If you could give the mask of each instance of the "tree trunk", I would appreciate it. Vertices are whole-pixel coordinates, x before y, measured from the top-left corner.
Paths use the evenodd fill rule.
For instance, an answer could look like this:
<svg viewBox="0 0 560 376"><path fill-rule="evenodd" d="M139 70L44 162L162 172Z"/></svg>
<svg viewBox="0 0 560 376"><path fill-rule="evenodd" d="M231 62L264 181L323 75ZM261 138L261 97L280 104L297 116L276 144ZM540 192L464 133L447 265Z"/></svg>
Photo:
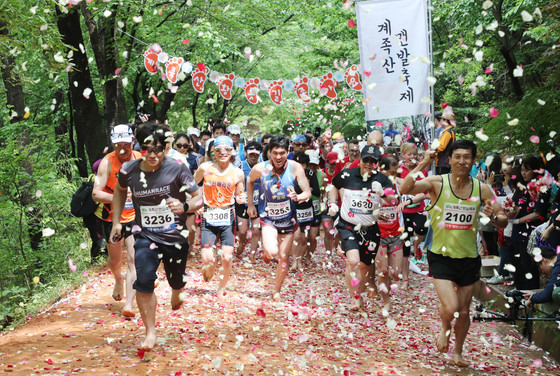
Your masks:
<svg viewBox="0 0 560 376"><path fill-rule="evenodd" d="M80 6L89 34L100 77L104 84L103 88L104 102L104 125L107 132L115 125L128 122L128 118L125 97L120 76L115 73L118 67L117 57L119 52L115 42L117 30L116 25L116 17L118 4L113 4L111 17L98 17L96 22L93 15L84 1Z"/></svg>
<svg viewBox="0 0 560 376"><path fill-rule="evenodd" d="M25 213L27 220L28 235L30 239L30 245L33 250L38 250L42 238L41 221L42 214L39 208L35 204L36 183L33 177L34 168L32 160L28 157L22 164L21 168L29 178L23 178L13 183L18 185L17 189L21 189L21 193L19 196L19 202L20 210ZM25 99L21 80L15 69L15 60L12 56L0 55L2 72L2 78L6 90L7 104L12 114L10 122L15 123L24 121L25 109ZM28 127L23 122L22 131L17 140L19 149L24 153L31 156L33 153L23 150L30 147L30 139ZM0 20L0 34L4 38L9 40L10 34L6 24ZM25 254L23 248L20 249L25 260Z"/></svg>
<svg viewBox="0 0 560 376"><path fill-rule="evenodd" d="M71 107L77 139L77 149L78 165L80 176L84 177L88 176L87 162L84 147L85 146L90 166L95 161L103 157L103 152L109 141L107 129L103 125L96 98L86 53L79 47L84 45L80 23L80 17L75 7L66 14L61 14L57 7L58 19L57 23L59 31L62 36L62 41L73 50L73 60L74 66L68 73L69 89L71 96ZM91 90L87 99L84 95L84 90Z"/></svg>

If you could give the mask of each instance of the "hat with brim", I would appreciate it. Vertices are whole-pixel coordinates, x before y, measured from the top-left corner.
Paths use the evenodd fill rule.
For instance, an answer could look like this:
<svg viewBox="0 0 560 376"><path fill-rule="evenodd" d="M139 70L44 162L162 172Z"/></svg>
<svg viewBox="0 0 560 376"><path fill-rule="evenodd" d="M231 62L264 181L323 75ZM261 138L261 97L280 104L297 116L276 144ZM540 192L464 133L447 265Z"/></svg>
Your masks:
<svg viewBox="0 0 560 376"><path fill-rule="evenodd" d="M293 141L294 143L297 142L303 142L307 143L307 139L304 135L300 134L301 135L297 135L294 139Z"/></svg>
<svg viewBox="0 0 560 376"><path fill-rule="evenodd" d="M380 150L377 146L373 145L367 145L362 149L361 154L361 158L362 160L369 157L374 159L377 161L381 158L382 154Z"/></svg>
<svg viewBox="0 0 560 376"><path fill-rule="evenodd" d="M259 154L262 152L255 147L256 146L251 146L246 149L247 154Z"/></svg>
<svg viewBox="0 0 560 376"><path fill-rule="evenodd" d="M111 131L111 141L113 144L120 143L132 143L134 135L132 128L127 124L121 124L115 126Z"/></svg>
<svg viewBox="0 0 560 376"><path fill-rule="evenodd" d="M338 159L338 153L336 152L329 152L327 155L327 162L330 164L335 164Z"/></svg>

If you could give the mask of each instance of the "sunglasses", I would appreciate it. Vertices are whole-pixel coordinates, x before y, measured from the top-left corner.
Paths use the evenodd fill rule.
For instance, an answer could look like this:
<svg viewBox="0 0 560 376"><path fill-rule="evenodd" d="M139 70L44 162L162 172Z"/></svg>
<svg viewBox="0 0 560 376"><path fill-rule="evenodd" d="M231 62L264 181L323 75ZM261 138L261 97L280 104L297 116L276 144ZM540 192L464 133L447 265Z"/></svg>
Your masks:
<svg viewBox="0 0 560 376"><path fill-rule="evenodd" d="M230 147L216 147L214 150L215 152L220 153L228 153L232 151L234 149Z"/></svg>
<svg viewBox="0 0 560 376"><path fill-rule="evenodd" d="M293 146L303 147L307 145L306 143L298 142L293 144L295 145Z"/></svg>
<svg viewBox="0 0 560 376"><path fill-rule="evenodd" d="M165 150L165 146L163 145L152 146L146 145L142 145L141 148L141 150L146 152L148 154L152 154L150 153L155 152L156 154L161 153Z"/></svg>
<svg viewBox="0 0 560 376"><path fill-rule="evenodd" d="M365 157L367 158L362 158L362 161L367 164L373 164L377 163L377 160L375 158L369 157Z"/></svg>
<svg viewBox="0 0 560 376"><path fill-rule="evenodd" d="M184 144L176 143L176 148L181 148L182 150L182 148L186 149L191 145L187 144Z"/></svg>

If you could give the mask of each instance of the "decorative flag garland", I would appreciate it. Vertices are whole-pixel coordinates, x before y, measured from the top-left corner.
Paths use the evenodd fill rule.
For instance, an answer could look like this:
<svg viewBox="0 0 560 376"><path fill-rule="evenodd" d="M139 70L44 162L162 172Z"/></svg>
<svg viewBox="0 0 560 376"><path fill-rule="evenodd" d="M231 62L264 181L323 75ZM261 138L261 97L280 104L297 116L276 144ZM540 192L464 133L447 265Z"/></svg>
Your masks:
<svg viewBox="0 0 560 376"><path fill-rule="evenodd" d="M145 69L151 74L155 74L159 71L158 63L165 64L165 72L164 77L174 85L178 81L186 79L186 75L191 74L193 88L199 93L204 93L205 84L208 80L218 85L220 95L226 100L231 100L234 86L243 89L248 103L255 104L262 100L259 95L259 91L266 91L271 101L277 105L282 105L287 101L284 97L287 92L294 91L297 97L305 103L311 102L311 98L309 94L311 88L318 90L321 96L325 96L331 99L337 98L337 88L340 82L344 82L352 89L356 91L362 91L363 87L360 78L360 68L354 64L350 66L343 72L327 72L321 77L314 77L310 78L304 75L293 80L287 80L280 78L272 81L262 80L257 77L246 79L237 76L234 72L225 74L210 70L204 63L198 63L194 70L192 63L186 61L181 57L171 57L163 51L160 45L155 43L143 53Z"/></svg>

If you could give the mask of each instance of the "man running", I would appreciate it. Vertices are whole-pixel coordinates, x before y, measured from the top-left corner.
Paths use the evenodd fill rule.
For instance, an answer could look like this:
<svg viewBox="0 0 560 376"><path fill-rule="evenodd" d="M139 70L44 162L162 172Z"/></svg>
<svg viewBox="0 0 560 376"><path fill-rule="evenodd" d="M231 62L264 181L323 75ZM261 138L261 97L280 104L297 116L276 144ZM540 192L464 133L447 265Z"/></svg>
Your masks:
<svg viewBox="0 0 560 376"><path fill-rule="evenodd" d="M184 227L187 211L193 211L202 205L201 194L187 166L165 155L166 139L166 129L153 123L138 127L137 135L144 158L126 163L121 167L118 180L113 197L113 228L111 232L111 242L117 242L121 238L122 226L118 220L125 204L128 189L132 190L132 200L136 214L136 222L140 229L135 235L135 252L137 278L133 286L136 291L138 307L146 330L146 337L138 350L151 351L156 345L156 323L155 319L157 303L154 287L158 265L163 261L168 282L172 289L171 300L171 308L176 311L181 307L183 300L180 294L186 283L185 270L189 248L188 231Z"/></svg>
<svg viewBox="0 0 560 376"><path fill-rule="evenodd" d="M247 204L236 204L235 205L237 221L237 226L238 246L236 254L240 257L243 253L248 240L249 227L251 227L251 249L249 257L252 262L254 262L260 236L260 221L258 217L250 218L247 212ZM252 141L247 144L245 150L246 156L242 163L242 167L244 174L246 180L253 167L257 164L262 151L262 145L256 141ZM259 194L258 187L255 187L252 198L253 202L258 204L258 200ZM247 200L251 199L249 196Z"/></svg>
<svg viewBox="0 0 560 376"><path fill-rule="evenodd" d="M96 202L103 203L103 207L101 215L103 232L107 245L109 256L109 267L115 279L115 283L112 296L117 302L124 298L123 279L121 271L123 243L127 251L126 292L126 300L122 312L125 317L130 318L135 316L132 310L135 294L132 286L136 278L136 270L134 264L134 240L131 230L134 223L135 213L132 203L130 191L128 192L124 210L116 218L124 227L125 231L122 239L117 242L110 242L110 236L114 214L112 201L120 169L123 163L140 158L141 154L132 150L134 142L133 129L127 124L122 124L114 127L111 132L111 140L114 150L103 158L99 166L92 193L92 197Z"/></svg>
<svg viewBox="0 0 560 376"><path fill-rule="evenodd" d="M295 232L298 226L296 210L296 203L311 199L309 184L302 166L298 163L287 159L289 148L289 139L284 136L273 136L268 146L270 160L256 165L251 171L247 180L247 195L252 198L255 187L255 181L260 178L259 191L258 212L261 218L261 231L265 263L278 256L278 262L273 299L279 300L282 285L288 271L289 260ZM253 202L249 199L248 208L248 213L251 218L257 217L257 210ZM295 189L297 183L303 192L297 195Z"/></svg>
<svg viewBox="0 0 560 376"><path fill-rule="evenodd" d="M440 301L439 309L442 326L437 341L437 349L443 353L448 353L451 328L451 323L455 317L455 345L453 351L453 361L457 366L464 367L468 365L463 359L462 354L463 345L470 325L469 313L474 283L480 279L481 261L477 251L477 233L479 210L482 205L482 222L491 223L496 227L503 228L507 225L507 218L496 201L493 191L490 187L469 176L477 151L476 143L466 140L458 140L450 146L449 151L451 170L450 174L431 176L416 182L416 176L433 162L436 152L430 152L405 178L400 188L403 194L416 194L427 191L430 196L431 203L427 210L430 214L431 225L433 230L433 240L432 247L428 254L428 261L433 282Z"/></svg>
<svg viewBox="0 0 560 376"><path fill-rule="evenodd" d="M201 238L203 270L203 276L206 282L212 280L216 266L216 261L214 253L218 236L221 242L221 264L218 297L225 295L225 289L231 273L231 265L235 235L234 230L235 216L234 203L245 204L247 196L244 192L244 175L242 170L234 166L231 162L234 146L230 137L223 135L216 138L214 144L215 162L205 162L196 171L194 177L197 183L203 182L204 211L201 232Z"/></svg>
<svg viewBox="0 0 560 376"><path fill-rule="evenodd" d="M396 199L393 194L394 186L388 178L374 169L382 154L378 147L374 145L367 145L362 149L359 168L344 169L333 178L332 186L328 193L328 207L329 215L333 216L339 213L340 218L336 228L340 235L342 249L346 256L347 262L345 275L347 286L352 298L351 311L365 310L363 303L362 295L368 285L371 289L375 283L374 278L374 262L380 241L379 228L377 223L378 215L385 220L390 217L378 211L383 203L390 205ZM342 203L340 210L336 202L339 196Z"/></svg>

